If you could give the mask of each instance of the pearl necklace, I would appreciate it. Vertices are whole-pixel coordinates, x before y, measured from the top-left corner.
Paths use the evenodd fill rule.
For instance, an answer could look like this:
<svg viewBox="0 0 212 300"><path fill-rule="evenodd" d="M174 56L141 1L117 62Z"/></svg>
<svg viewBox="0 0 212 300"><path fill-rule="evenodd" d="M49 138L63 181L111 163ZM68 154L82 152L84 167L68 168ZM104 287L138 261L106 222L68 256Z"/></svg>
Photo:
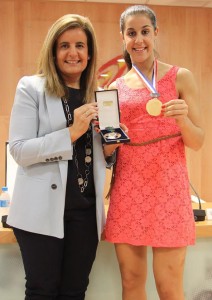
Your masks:
<svg viewBox="0 0 212 300"><path fill-rule="evenodd" d="M91 154L92 156L92 130L91 123L86 133L86 137L85 154L85 173L84 178L79 169L79 164L77 156L77 151L76 149L77 141L73 143L74 155L74 161L76 166L77 172L77 177L78 183L81 193L83 193L88 184L88 177L90 173L90 169L92 160ZM66 114L67 116L67 122L68 126L72 125L73 124L73 120L69 107L67 100L65 97L62 97L62 101L64 102Z"/></svg>

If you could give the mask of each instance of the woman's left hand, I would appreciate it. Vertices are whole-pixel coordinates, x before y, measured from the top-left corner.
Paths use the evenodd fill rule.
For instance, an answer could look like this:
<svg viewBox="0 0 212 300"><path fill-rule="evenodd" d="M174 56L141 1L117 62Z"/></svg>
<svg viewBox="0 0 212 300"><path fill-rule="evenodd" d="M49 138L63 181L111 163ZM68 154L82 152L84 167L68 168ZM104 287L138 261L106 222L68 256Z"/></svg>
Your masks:
<svg viewBox="0 0 212 300"><path fill-rule="evenodd" d="M110 156L112 155L115 150L119 147L123 145L123 143L118 143L114 144L104 144L104 153L105 157ZM122 123L120 123L120 127L126 134L128 131L128 130L127 126Z"/></svg>
<svg viewBox="0 0 212 300"><path fill-rule="evenodd" d="M105 157L110 156L111 156L116 149L117 148L124 144L122 143L119 143L115 144L104 144L104 153ZM98 133L100 133L100 130L98 121L95 121L93 122L94 126L94 130ZM126 125L122 123L120 123L120 127L126 134L128 131L128 129Z"/></svg>
<svg viewBox="0 0 212 300"><path fill-rule="evenodd" d="M188 117L188 106L184 99L174 99L167 102L162 105L162 113L164 116L165 117L170 117L175 118L175 119L177 123L184 122Z"/></svg>

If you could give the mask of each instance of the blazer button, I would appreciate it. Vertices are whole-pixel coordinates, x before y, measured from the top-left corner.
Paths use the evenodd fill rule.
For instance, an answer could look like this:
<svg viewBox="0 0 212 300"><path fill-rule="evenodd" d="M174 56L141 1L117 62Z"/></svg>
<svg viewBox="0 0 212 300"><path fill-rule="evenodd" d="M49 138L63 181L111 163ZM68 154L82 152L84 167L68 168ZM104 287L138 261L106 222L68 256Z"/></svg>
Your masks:
<svg viewBox="0 0 212 300"><path fill-rule="evenodd" d="M57 185L56 184L52 184L51 187L53 190L56 189L57 189Z"/></svg>
<svg viewBox="0 0 212 300"><path fill-rule="evenodd" d="M49 159L47 157L46 162L49 162Z"/></svg>
<svg viewBox="0 0 212 300"><path fill-rule="evenodd" d="M58 159L61 160L62 160L62 156L59 156Z"/></svg>
<svg viewBox="0 0 212 300"><path fill-rule="evenodd" d="M58 157L54 157L54 160L57 161L58 159Z"/></svg>

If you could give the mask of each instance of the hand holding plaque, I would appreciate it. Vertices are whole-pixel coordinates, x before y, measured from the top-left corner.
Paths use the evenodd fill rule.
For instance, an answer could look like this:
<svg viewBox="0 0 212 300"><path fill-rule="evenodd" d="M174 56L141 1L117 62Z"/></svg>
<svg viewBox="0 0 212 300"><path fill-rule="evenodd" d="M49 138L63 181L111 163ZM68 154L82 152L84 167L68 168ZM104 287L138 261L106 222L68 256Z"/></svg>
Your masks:
<svg viewBox="0 0 212 300"><path fill-rule="evenodd" d="M95 93L95 97L96 101L98 104L98 113L100 133L103 139L104 143L108 144L125 143L130 141L129 137L126 134L121 128L120 125L120 116L119 109L118 92L115 88L115 90L104 90L96 91Z"/></svg>

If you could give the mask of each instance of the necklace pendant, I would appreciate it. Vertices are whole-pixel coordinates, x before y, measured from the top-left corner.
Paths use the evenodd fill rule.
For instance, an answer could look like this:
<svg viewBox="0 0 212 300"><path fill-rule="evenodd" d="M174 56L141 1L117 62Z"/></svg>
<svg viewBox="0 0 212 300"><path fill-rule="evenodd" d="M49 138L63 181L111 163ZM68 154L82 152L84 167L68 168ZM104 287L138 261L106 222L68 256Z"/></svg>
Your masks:
<svg viewBox="0 0 212 300"><path fill-rule="evenodd" d="M88 183L88 181L86 179L84 182L84 187L87 187Z"/></svg>
<svg viewBox="0 0 212 300"><path fill-rule="evenodd" d="M81 178L78 178L78 183L80 186L83 185L84 181L83 178L79 177Z"/></svg>
<svg viewBox="0 0 212 300"><path fill-rule="evenodd" d="M88 177L90 173L91 164L90 164L92 160L92 126L90 123L86 134L85 135L85 145L82 150L82 152L84 148L84 163L82 159L79 164L77 153L78 151L78 146L77 141L73 142L74 160L75 164L77 173L77 180L80 192L83 193L88 185ZM67 102L71 99L67 99L64 97L62 97L62 101L64 102L64 105L67 122L67 126L71 126L73 123L73 110L69 108L69 103ZM82 170L81 172L79 167L81 166ZM83 171L84 173L84 179L83 176Z"/></svg>
<svg viewBox="0 0 212 300"><path fill-rule="evenodd" d="M85 158L85 163L90 163L92 159L90 158L92 157L87 155Z"/></svg>
<svg viewBox="0 0 212 300"><path fill-rule="evenodd" d="M91 148L86 148L86 155L91 155L92 151L91 153Z"/></svg>

